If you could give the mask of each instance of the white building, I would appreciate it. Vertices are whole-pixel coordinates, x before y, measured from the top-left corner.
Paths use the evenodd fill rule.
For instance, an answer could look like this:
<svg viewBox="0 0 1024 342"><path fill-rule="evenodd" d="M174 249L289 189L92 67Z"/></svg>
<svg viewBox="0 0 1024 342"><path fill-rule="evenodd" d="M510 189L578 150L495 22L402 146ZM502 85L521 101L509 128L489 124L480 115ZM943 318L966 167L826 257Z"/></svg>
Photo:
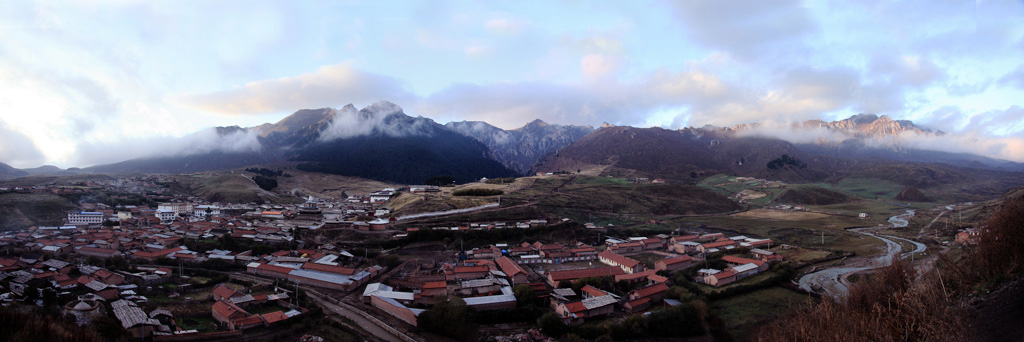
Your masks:
<svg viewBox="0 0 1024 342"><path fill-rule="evenodd" d="M101 224L103 221L104 214L100 212L78 212L68 212L68 223L72 225L82 225L97 224Z"/></svg>
<svg viewBox="0 0 1024 342"><path fill-rule="evenodd" d="M174 211L159 209L156 211L156 215L162 222L166 222L173 221L177 215Z"/></svg>
<svg viewBox="0 0 1024 342"><path fill-rule="evenodd" d="M165 211L171 211L175 214L190 214L193 210L193 205L190 203L163 203L158 205L158 211L162 210Z"/></svg>

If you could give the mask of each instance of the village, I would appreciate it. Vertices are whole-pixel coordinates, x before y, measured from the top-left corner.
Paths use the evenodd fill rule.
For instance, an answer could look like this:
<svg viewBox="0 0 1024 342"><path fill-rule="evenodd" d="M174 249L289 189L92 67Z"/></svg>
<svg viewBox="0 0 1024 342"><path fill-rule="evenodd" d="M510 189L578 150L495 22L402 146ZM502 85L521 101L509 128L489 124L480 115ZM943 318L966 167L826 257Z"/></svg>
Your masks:
<svg viewBox="0 0 1024 342"><path fill-rule="evenodd" d="M10 305L16 302L40 305L58 305L80 323L105 314L115 318L132 337L159 340L201 340L213 337L239 336L255 328L270 329L308 313L312 302L295 299L297 292L347 305L370 317L397 336L410 336L419 331L417 317L440 301L458 298L475 311L515 310L526 290L567 325L609 317L626 316L681 304L667 295L676 275L685 274L696 283L714 287L725 286L764 271L783 258L769 251L773 241L719 233L610 238L591 245L577 241L510 241L422 257L394 254L353 245L349 250L325 240L318 232L343 231L360 232L396 242L420 231L441 230L454 232L539 229L572 222L568 219L538 219L523 221L474 223L450 227L408 227L396 230L397 219L383 204L401 191L423 193L439 191L438 186L412 186L399 189L389 188L339 201L309 197L304 203L294 205L210 203L171 197L155 206L127 205L111 207L98 203L83 203L89 211L68 211L65 225L32 227L0 236L0 303ZM738 247L745 253L721 257L720 266L690 270L711 255ZM140 192L147 188L145 182L116 182ZM603 233L609 228L585 222L580 228ZM77 191L37 187L10 191Z"/></svg>
<svg viewBox="0 0 1024 342"><path fill-rule="evenodd" d="M769 286L786 286L799 293L792 280L794 265L782 255L799 256L800 247L777 243L770 239L719 232L676 230L644 236L623 235L616 227L553 217L540 217L528 220L437 223L438 219L417 221L434 213L396 216L386 204L401 193L428 194L442 191L439 186L423 185L387 188L338 200L310 197L296 204L217 203L161 193L152 182L111 182L167 200L151 206L82 203L83 211L69 211L63 225L30 227L0 235L0 305L56 306L81 325L103 317L114 318L128 336L156 341L178 341L264 337L285 331L295 322L336 315L352 321L342 328L383 340L431 340L441 336L454 337L429 319L431 310L444 310L453 302L489 319L479 329L492 338L547 339L561 331L591 323L624 322L631 317L652 318L651 313L676 313L698 321L690 301L698 295L723 297ZM501 330L488 332L488 324L517 324L519 332ZM471 234L488 237L466 246ZM772 210L803 210L778 204ZM34 188L14 191L52 191L56 189ZM320 336L305 334L312 342Z"/></svg>

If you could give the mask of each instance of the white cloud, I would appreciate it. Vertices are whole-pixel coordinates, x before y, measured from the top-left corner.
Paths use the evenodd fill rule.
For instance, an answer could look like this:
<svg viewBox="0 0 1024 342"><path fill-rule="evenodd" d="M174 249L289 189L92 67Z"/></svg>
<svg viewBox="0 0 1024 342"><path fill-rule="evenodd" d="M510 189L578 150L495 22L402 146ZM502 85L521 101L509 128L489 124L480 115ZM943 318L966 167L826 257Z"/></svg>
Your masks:
<svg viewBox="0 0 1024 342"><path fill-rule="evenodd" d="M519 20L507 18L495 18L485 22L484 26L489 32L501 34L512 34L512 35L521 33L529 27L528 23L522 20Z"/></svg>
<svg viewBox="0 0 1024 342"><path fill-rule="evenodd" d="M370 103L383 99L399 102L406 101L413 97L405 88L401 82L393 78L361 71L353 67L349 62L321 67L314 72L292 77L249 82L242 86L227 90L206 94L190 94L182 97L183 103L201 110L230 114L242 114L291 111L302 108L310 108L333 107L345 102Z"/></svg>
<svg viewBox="0 0 1024 342"><path fill-rule="evenodd" d="M17 168L37 167L43 164L47 159L30 138L19 132L8 127L4 121L0 119L0 163L4 163Z"/></svg>

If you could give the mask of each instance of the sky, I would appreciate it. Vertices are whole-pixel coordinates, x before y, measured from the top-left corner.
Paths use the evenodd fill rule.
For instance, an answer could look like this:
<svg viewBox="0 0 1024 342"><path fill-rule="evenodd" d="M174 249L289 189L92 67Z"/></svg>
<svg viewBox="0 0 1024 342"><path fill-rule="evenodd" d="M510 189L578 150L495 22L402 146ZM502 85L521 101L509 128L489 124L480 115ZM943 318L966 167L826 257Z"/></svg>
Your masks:
<svg viewBox="0 0 1024 342"><path fill-rule="evenodd" d="M877 113L949 133L948 146L993 157L1024 162L1024 4L1020 1L598 1L122 1L0 1L0 115L0 161L21 168L49 164L65 167L110 163L189 145L179 141L213 126L252 126L277 121L299 109L368 105L384 100L400 105L408 115L430 117L439 123L477 119L510 130L538 118L550 123L675 128L844 118L857 113Z"/></svg>

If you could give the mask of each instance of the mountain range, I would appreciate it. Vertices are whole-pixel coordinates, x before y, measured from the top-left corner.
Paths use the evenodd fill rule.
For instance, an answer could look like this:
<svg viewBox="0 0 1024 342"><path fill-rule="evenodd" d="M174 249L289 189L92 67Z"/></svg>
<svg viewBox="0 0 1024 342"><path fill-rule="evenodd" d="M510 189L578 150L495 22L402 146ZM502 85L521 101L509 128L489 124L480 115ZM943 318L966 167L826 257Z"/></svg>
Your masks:
<svg viewBox="0 0 1024 342"><path fill-rule="evenodd" d="M350 104L340 108L302 109L279 121L246 128L236 126L211 128L186 138L177 151L82 169L63 170L50 166L21 171L0 163L0 179L40 174L82 173L184 173L231 169L253 166L291 165L306 171L324 172L401 183L420 183L431 177L450 176L460 183L484 177L499 177L544 172L600 169L610 174L655 176L690 182L718 172L792 181L820 181L860 172L884 173L883 169L914 167L930 169L899 176L902 185L923 187L966 169L990 171L1024 171L1022 164L969 154L925 150L901 145L899 136L941 136L945 133L921 127L909 121L863 113L838 121L811 120L774 128L761 124L738 125L730 128L706 127L674 130L607 125L599 127L549 124L538 119L516 129L505 130L481 121L448 122L444 126L428 118L409 116L397 105L384 101L359 109Z"/></svg>

